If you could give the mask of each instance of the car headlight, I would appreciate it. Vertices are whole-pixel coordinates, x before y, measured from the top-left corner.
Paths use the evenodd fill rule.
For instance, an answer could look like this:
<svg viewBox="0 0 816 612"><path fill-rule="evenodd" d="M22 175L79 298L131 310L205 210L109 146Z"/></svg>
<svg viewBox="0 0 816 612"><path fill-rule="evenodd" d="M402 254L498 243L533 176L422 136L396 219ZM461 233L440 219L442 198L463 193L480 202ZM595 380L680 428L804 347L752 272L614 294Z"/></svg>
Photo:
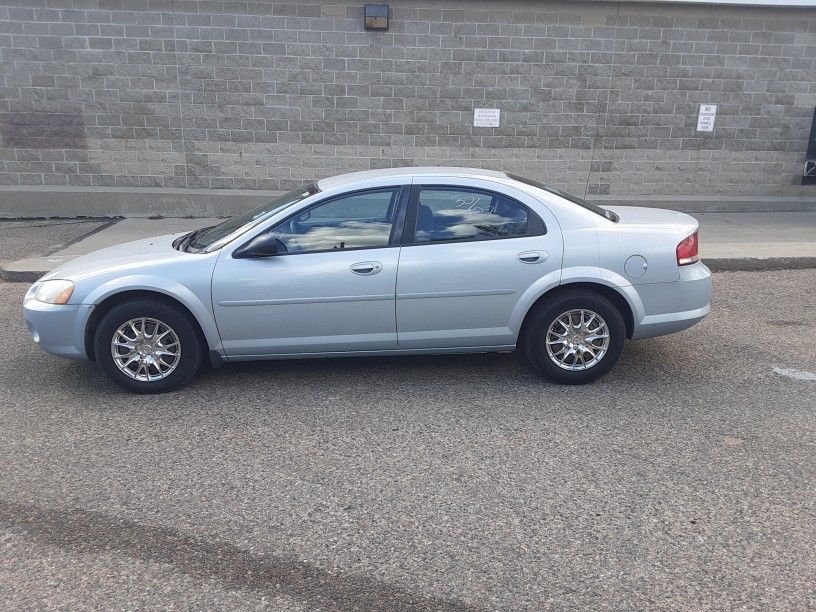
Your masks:
<svg viewBox="0 0 816 612"><path fill-rule="evenodd" d="M40 283L35 289L33 297L40 302L63 305L67 303L73 293L74 285L71 281L65 280L47 280Z"/></svg>

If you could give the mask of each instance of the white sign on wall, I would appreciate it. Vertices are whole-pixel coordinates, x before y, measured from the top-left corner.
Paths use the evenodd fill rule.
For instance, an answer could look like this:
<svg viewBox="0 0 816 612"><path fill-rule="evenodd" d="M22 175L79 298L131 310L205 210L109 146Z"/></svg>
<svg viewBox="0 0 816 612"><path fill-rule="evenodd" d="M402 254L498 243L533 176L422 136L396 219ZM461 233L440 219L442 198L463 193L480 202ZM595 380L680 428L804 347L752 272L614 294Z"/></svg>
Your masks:
<svg viewBox="0 0 816 612"><path fill-rule="evenodd" d="M475 127L499 127L500 123L500 109L484 108L474 108L473 125Z"/></svg>
<svg viewBox="0 0 816 612"><path fill-rule="evenodd" d="M699 108L697 127L697 131L704 132L713 132L715 119L717 110L717 104L701 104Z"/></svg>

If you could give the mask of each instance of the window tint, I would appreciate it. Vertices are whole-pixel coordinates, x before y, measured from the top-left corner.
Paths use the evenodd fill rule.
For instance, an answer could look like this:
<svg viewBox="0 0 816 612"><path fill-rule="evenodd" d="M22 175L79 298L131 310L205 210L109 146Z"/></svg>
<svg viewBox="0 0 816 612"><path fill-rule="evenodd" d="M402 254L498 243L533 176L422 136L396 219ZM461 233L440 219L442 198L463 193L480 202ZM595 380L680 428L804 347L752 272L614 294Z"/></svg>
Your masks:
<svg viewBox="0 0 816 612"><path fill-rule="evenodd" d="M393 188L373 191L361 192L337 198L311 208L277 226L272 232L282 244L286 253L297 253L369 247L382 247L388 245L398 198L399 188Z"/></svg>
<svg viewBox="0 0 816 612"><path fill-rule="evenodd" d="M547 184L511 174L507 174L510 178L534 187L541 189L570 201L582 207L606 218L611 221L615 222L619 221L618 215L595 204L586 201L578 197L561 191Z"/></svg>
<svg viewBox="0 0 816 612"><path fill-rule="evenodd" d="M415 242L426 242L456 240L478 240L522 236L528 234L528 209L516 202L499 194L458 188L436 187L429 187L420 189L417 216Z"/></svg>
<svg viewBox="0 0 816 612"><path fill-rule="evenodd" d="M197 251L204 249L223 238L243 227L248 226L261 217L279 208L291 205L319 192L316 184L312 184L306 187L301 188L278 197L242 215L235 216L217 225L194 232L185 237L189 239L187 245L191 249Z"/></svg>
<svg viewBox="0 0 816 612"><path fill-rule="evenodd" d="M370 192L363 192L311 209L311 219L329 219L333 218L352 219L368 219L385 218L393 190L384 192L380 191Z"/></svg>

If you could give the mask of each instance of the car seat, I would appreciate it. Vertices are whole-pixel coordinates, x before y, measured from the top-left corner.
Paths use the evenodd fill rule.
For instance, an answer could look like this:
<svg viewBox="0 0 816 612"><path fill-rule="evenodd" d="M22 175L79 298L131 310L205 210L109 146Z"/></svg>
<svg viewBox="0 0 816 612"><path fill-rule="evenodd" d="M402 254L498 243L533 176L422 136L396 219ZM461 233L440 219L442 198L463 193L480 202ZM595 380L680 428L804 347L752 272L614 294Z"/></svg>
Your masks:
<svg viewBox="0 0 816 612"><path fill-rule="evenodd" d="M418 235L421 233L429 238L432 237L435 229L435 222L433 212L431 208L420 203L418 209L416 228L416 232Z"/></svg>

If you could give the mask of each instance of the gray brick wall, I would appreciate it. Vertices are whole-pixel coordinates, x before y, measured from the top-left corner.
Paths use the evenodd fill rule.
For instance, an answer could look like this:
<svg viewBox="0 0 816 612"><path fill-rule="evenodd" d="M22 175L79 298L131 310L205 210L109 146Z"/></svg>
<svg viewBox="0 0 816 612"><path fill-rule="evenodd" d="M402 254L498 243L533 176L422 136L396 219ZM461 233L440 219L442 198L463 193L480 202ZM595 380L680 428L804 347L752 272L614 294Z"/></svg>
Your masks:
<svg viewBox="0 0 816 612"><path fill-rule="evenodd" d="M816 10L588 2L488 2L393 0L390 32L366 32L361 28L363 3L178 0L0 0L0 185L40 185L279 190L339 172L395 165L464 165L503 169L550 181L576 193L621 194L814 195L814 188L799 185L816 93ZM714 133L695 133L699 103L720 105ZM473 107L501 108L500 128L472 128Z"/></svg>

